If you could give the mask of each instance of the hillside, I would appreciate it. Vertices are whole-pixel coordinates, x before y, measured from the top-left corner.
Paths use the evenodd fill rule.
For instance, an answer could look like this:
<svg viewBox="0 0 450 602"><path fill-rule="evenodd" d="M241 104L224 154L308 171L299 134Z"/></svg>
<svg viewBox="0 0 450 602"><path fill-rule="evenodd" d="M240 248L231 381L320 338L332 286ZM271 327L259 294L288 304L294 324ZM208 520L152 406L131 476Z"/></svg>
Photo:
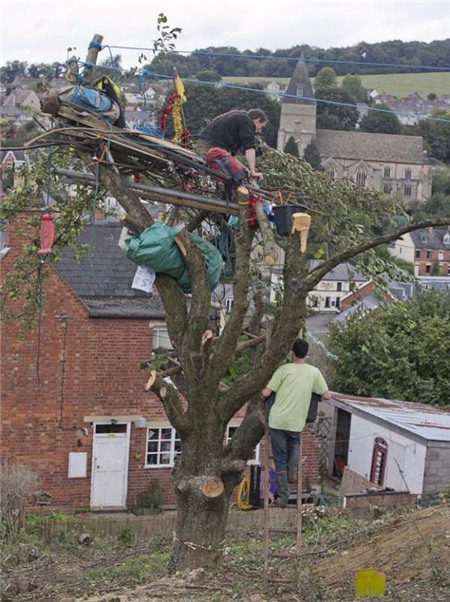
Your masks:
<svg viewBox="0 0 450 602"><path fill-rule="evenodd" d="M434 72L432 73L381 74L375 75L362 75L361 78L364 87L368 89L375 89L380 93L384 92L398 97L402 96L406 96L411 93L416 92L425 97L432 92L438 95L450 94L450 72ZM265 85L274 81L284 85L288 84L289 78L236 77L235 77L223 77L224 83L233 83L239 85L254 85L258 83ZM337 77L340 82L342 77Z"/></svg>

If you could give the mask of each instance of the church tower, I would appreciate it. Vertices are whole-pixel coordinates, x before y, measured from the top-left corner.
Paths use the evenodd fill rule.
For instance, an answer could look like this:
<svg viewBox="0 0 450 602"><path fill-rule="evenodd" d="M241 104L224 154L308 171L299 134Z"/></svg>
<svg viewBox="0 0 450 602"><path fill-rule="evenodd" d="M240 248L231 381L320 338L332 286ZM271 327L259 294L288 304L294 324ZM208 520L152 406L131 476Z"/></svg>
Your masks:
<svg viewBox="0 0 450 602"><path fill-rule="evenodd" d="M297 144L300 156L303 156L306 146L316 137L316 103L314 93L306 65L302 54L296 66L285 94L281 99L281 109L280 124L278 134L277 149L283 151L288 140L292 136Z"/></svg>

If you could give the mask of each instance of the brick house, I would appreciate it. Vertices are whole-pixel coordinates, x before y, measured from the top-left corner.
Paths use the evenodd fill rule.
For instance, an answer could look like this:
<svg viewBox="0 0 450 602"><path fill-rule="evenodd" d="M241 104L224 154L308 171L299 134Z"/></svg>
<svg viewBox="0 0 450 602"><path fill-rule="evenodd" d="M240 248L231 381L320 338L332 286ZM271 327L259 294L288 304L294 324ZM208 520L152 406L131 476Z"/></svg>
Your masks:
<svg viewBox="0 0 450 602"><path fill-rule="evenodd" d="M172 506L175 502L170 473L181 444L157 397L143 389L148 377L139 364L150 357L152 348L170 345L164 321L164 313L160 297L130 288L137 267L128 261L117 245L122 227L116 222L98 222L84 230L80 241L90 244L90 254L79 263L74 258L73 250L65 250L59 263L45 268L49 276L43 283L44 305L40 320L40 337L37 329L26 332L24 340L20 340L17 325L5 319L2 328L2 382L3 400L2 423L2 459L34 466L40 476L40 488L51 496L50 510L57 508L69 511L125 509L135 506L150 482L157 481L161 487L164 505ZM305 455L304 476L305 484L318 482L318 441L312 432L306 430L304 438ZM11 249L2 259L2 275L11 270L15 254L20 247L20 240L8 229L5 244ZM238 415L230 422L227 435L231 435L242 419Z"/></svg>
<svg viewBox="0 0 450 602"><path fill-rule="evenodd" d="M450 275L450 231L431 228L419 230L405 234L401 238L396 240L389 248L390 254L405 261L414 265L414 272L416 276L437 275L445 276Z"/></svg>

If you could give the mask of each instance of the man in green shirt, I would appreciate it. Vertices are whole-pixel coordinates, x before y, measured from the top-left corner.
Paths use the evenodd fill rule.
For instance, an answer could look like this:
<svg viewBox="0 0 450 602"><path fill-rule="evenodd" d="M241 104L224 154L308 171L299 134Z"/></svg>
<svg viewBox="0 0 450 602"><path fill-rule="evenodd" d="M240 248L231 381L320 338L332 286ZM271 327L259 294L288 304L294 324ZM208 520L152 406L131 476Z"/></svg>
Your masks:
<svg viewBox="0 0 450 602"><path fill-rule="evenodd" d="M283 507L287 505L289 497L289 488L288 481L294 481L297 473L300 433L305 426L312 393L321 394L321 400L326 400L332 398L321 372L315 367L304 362L309 349L307 341L297 338L293 345L291 355L292 362L281 366L276 370L267 386L262 392L263 397L268 397L272 392L276 393L275 401L269 413L269 427L273 454L279 489L279 497L274 501L276 505Z"/></svg>

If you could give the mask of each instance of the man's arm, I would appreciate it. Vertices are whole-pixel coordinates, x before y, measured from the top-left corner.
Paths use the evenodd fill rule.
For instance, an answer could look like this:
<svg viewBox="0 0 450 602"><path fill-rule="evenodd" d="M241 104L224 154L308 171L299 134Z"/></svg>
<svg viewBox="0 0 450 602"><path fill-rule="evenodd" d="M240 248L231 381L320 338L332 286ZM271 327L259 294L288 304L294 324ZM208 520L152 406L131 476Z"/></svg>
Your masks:
<svg viewBox="0 0 450 602"><path fill-rule="evenodd" d="M255 148L249 148L245 151L245 155L248 166L249 172L249 177L251 178L262 179L264 175L260 172L256 172L256 153Z"/></svg>

